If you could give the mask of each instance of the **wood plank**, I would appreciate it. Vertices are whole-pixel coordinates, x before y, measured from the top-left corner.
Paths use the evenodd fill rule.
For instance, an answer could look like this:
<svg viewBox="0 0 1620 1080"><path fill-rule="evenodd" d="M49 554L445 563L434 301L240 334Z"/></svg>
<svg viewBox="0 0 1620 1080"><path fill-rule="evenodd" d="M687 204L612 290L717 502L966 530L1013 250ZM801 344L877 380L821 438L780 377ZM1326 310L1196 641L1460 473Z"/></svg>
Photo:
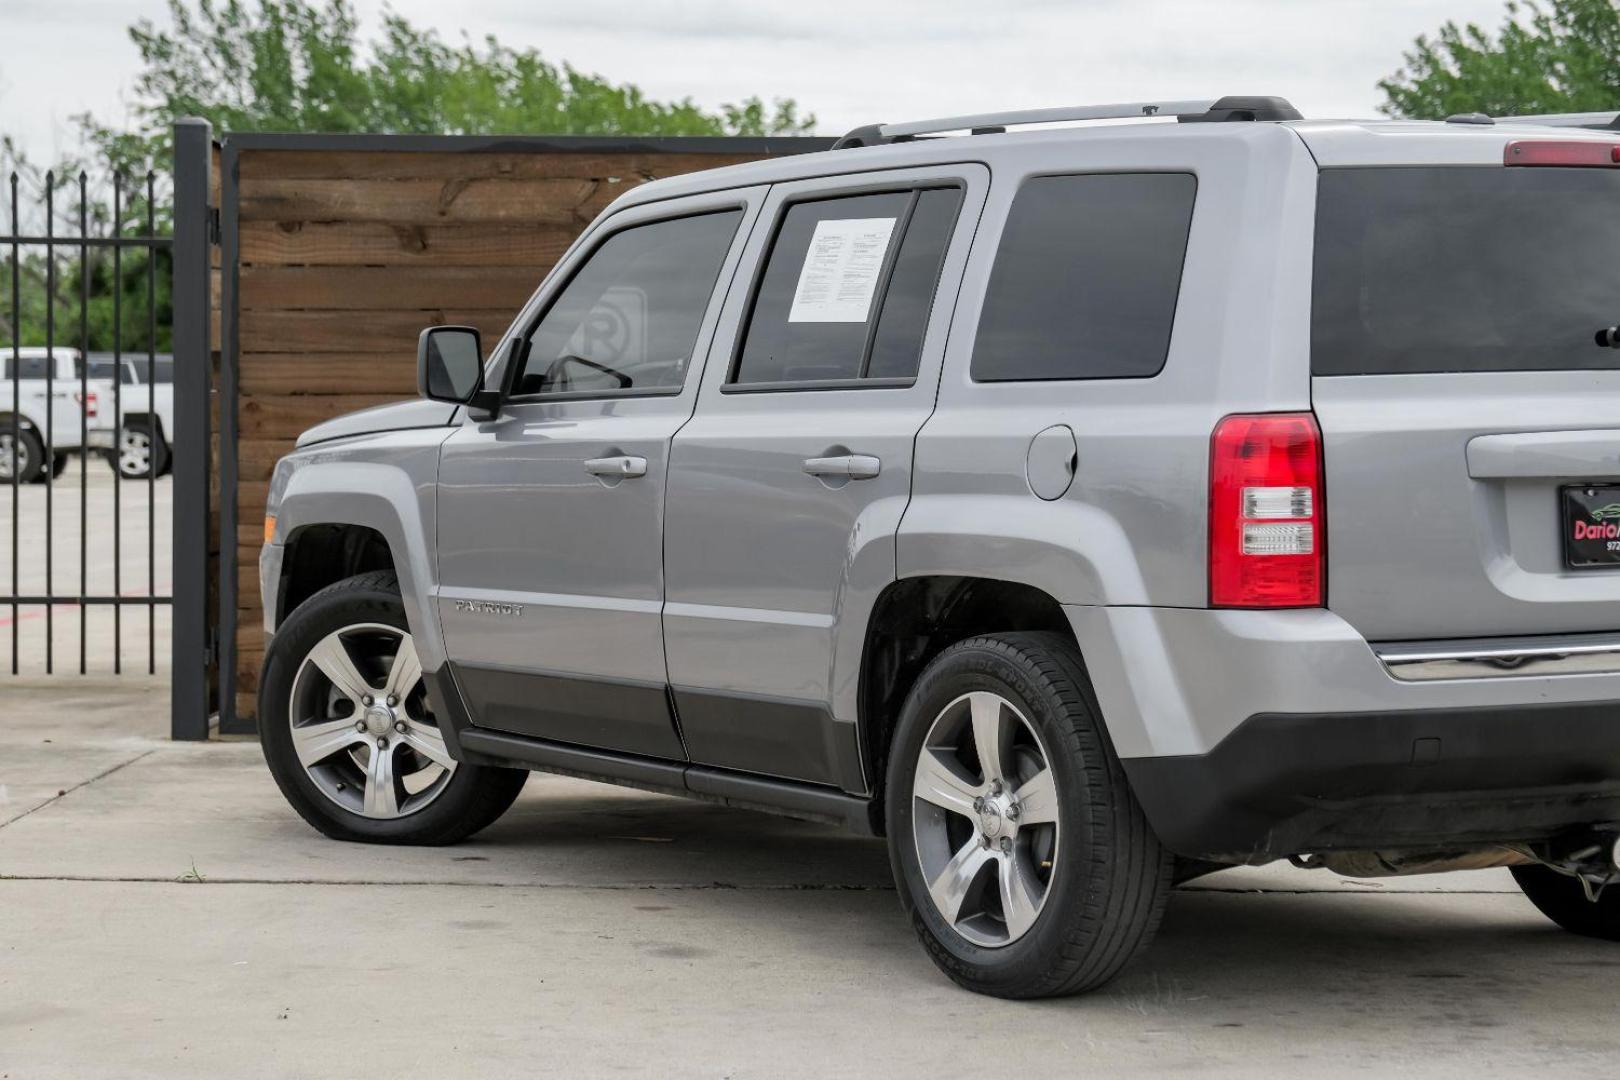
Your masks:
<svg viewBox="0 0 1620 1080"><path fill-rule="evenodd" d="M239 367L239 388L241 393L256 395L322 395L352 393L359 389L408 397L417 393L415 354L330 353L248 352L242 355Z"/></svg>
<svg viewBox="0 0 1620 1080"><path fill-rule="evenodd" d="M759 159L757 155L695 153L511 152L452 152L258 150L242 152L238 158L240 178L322 179L434 179L491 178L520 179L592 178L655 179Z"/></svg>
<svg viewBox="0 0 1620 1080"><path fill-rule="evenodd" d="M342 414L398 400L391 395L348 395L281 397L244 396L239 403L240 435L243 440L284 440L289 449L296 437L311 426ZM240 487L243 497L239 499L238 506L263 508L269 482L253 482L244 477Z"/></svg>
<svg viewBox="0 0 1620 1080"><path fill-rule="evenodd" d="M371 222L317 223L246 222L239 228L241 259L244 264L267 265L384 266L422 264L436 266L502 266L548 268L561 258L580 231L579 225L505 224L412 225Z"/></svg>
<svg viewBox="0 0 1620 1080"><path fill-rule="evenodd" d="M452 307L489 309L508 308L514 313L528 300L544 274L530 268L482 267L317 267L245 266L240 271L239 310L264 309L433 309Z"/></svg>
<svg viewBox="0 0 1620 1080"><path fill-rule="evenodd" d="M238 346L244 352L306 351L316 353L378 353L413 358L421 329L444 323L476 326L491 347L512 322L515 310L507 308L497 310L437 309L383 312L367 311L242 311Z"/></svg>
<svg viewBox="0 0 1620 1080"><path fill-rule="evenodd" d="M490 223L541 224L582 228L632 184L584 179L537 179L525 180L452 178L443 180L319 180L243 179L240 185L239 210L241 221L355 222L368 221L396 224Z"/></svg>

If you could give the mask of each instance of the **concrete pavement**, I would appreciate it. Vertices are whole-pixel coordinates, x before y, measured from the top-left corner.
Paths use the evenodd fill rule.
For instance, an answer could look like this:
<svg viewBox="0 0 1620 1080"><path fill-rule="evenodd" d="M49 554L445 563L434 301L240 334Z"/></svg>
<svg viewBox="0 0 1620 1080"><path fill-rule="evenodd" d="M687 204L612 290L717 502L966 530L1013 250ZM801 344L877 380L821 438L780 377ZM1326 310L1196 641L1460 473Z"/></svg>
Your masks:
<svg viewBox="0 0 1620 1080"><path fill-rule="evenodd" d="M100 681L32 685L0 681L0 1076L402 1076L911 1077L980 1071L999 1075L1504 1076L1552 1067L1609 1072L1620 1048L1620 948L1574 939L1550 927L1499 873L1360 883L1284 868L1218 874L1176 894L1160 942L1120 983L1091 998L1033 1004L995 1002L957 991L932 969L897 911L882 845L822 827L540 775L505 820L459 848L406 850L337 844L315 834L283 804L253 743L168 744L162 685Z"/></svg>

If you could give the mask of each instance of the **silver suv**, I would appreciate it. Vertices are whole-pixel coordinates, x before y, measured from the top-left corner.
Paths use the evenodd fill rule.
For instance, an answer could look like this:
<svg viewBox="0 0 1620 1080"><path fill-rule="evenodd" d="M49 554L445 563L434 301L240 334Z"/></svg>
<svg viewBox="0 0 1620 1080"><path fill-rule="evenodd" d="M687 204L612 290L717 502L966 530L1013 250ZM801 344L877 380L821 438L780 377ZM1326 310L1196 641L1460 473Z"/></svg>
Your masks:
<svg viewBox="0 0 1620 1080"><path fill-rule="evenodd" d="M1226 866L1282 860L1359 876L1509 866L1534 904L1571 931L1620 939L1620 731L1620 360L1620 134L1609 115L1524 121L1306 122L1278 98L1234 98L973 117L859 129L830 151L651 182L623 196L588 228L485 358L475 330L437 326L419 344L421 400L353 415L311 429L273 474L261 568L269 644L258 715L268 765L296 810L330 837L384 843L453 843L496 820L536 769L832 822L887 837L900 898L926 948L949 978L1008 998L1059 995L1099 987L1146 947L1174 883ZM1013 125L1128 117L1141 122L1009 131Z"/></svg>

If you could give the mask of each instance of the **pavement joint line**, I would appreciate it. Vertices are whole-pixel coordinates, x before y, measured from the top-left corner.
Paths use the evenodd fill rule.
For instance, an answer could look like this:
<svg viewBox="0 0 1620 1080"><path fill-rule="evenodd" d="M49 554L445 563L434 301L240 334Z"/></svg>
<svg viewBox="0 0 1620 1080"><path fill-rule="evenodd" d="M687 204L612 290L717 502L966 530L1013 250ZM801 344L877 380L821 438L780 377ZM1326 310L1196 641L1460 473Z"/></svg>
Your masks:
<svg viewBox="0 0 1620 1080"><path fill-rule="evenodd" d="M489 882L458 880L414 879L365 880L361 879L303 879L232 877L169 877L138 875L37 875L0 873L0 882L108 883L113 884L321 886L340 887L431 887L630 892L647 891L827 892L895 892L894 885L785 884L743 885L731 883L615 883ZM1514 896L1506 890L1478 889L1351 891L1324 889L1273 889L1196 887L1175 889L1179 895L1218 895L1330 897L1362 896L1389 897L1418 896Z"/></svg>
<svg viewBox="0 0 1620 1080"><path fill-rule="evenodd" d="M158 752L163 747L153 747L130 759L114 765L97 774L67 788L62 790L21 814L0 823L1 831L81 789L109 776Z"/></svg>
<svg viewBox="0 0 1620 1080"><path fill-rule="evenodd" d="M309 879L191 876L166 877L141 875L37 875L0 873L0 882L37 882L204 885L273 885L355 887L434 887L519 889L575 891L694 891L827 892L894 892L894 885L851 885L829 884L743 885L722 882L702 883L614 883L594 884L413 879L367 880L361 879Z"/></svg>

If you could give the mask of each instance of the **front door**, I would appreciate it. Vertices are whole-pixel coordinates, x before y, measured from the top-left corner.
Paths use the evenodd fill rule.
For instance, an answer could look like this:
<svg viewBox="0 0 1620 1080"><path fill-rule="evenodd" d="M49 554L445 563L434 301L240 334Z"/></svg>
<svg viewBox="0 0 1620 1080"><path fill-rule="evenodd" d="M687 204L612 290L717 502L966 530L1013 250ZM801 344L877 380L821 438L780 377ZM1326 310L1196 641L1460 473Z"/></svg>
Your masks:
<svg viewBox="0 0 1620 1080"><path fill-rule="evenodd" d="M864 786L854 723L861 636L875 598L895 577L895 533L909 498L913 439L933 408L949 313L989 178L983 166L969 164L827 178L773 187L743 265L758 271L732 291L694 417L674 439L667 515L665 636L671 685L691 761L860 791Z"/></svg>
<svg viewBox="0 0 1620 1080"><path fill-rule="evenodd" d="M452 671L477 726L579 745L673 759L685 757L668 705L661 626L663 506L671 437L692 412L702 363L718 317L718 302L731 276L763 189L749 189L630 208L599 224L531 305L501 347L499 364L522 363L511 397L495 420L468 419L443 446L438 497L438 609Z"/></svg>

